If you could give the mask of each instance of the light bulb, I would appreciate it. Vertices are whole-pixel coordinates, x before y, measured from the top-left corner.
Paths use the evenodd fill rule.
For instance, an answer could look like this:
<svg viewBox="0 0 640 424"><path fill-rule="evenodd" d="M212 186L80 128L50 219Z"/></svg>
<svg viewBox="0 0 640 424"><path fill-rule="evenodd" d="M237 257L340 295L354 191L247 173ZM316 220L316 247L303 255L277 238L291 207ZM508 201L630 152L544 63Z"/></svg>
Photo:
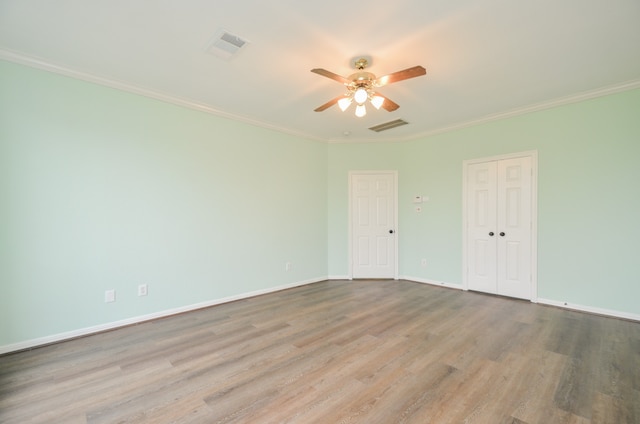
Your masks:
<svg viewBox="0 0 640 424"><path fill-rule="evenodd" d="M355 115L358 117L362 117L366 115L366 107L363 105L365 104L358 104L355 111Z"/></svg>
<svg viewBox="0 0 640 424"><path fill-rule="evenodd" d="M344 97L338 101L338 105L343 112L349 107L352 102L352 99L349 97Z"/></svg>
<svg viewBox="0 0 640 424"><path fill-rule="evenodd" d="M380 108L384 102L384 97L378 96L374 96L371 98L371 102L373 106L377 109L381 109Z"/></svg>
<svg viewBox="0 0 640 424"><path fill-rule="evenodd" d="M353 96L354 100L359 104L360 104L364 103L367 99L368 98L368 94L365 88L359 87L355 92Z"/></svg>

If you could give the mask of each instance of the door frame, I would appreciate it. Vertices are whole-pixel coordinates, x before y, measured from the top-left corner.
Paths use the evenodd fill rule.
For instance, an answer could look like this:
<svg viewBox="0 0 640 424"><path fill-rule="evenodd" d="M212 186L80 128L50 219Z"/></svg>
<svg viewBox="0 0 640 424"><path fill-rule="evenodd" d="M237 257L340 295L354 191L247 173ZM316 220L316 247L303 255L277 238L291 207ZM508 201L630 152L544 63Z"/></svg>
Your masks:
<svg viewBox="0 0 640 424"><path fill-rule="evenodd" d="M531 187L531 296L531 302L537 303L537 241L538 231L537 227L538 209L538 154L537 150L525 151L488 157L463 160L462 215L463 218L462 223L462 266L463 282L462 287L464 291L469 291L468 272L468 256L467 252L468 246L468 220L467 197L468 183L467 185L468 171L468 166L472 164L525 157L530 157L532 170Z"/></svg>
<svg viewBox="0 0 640 424"><path fill-rule="evenodd" d="M352 208L353 194L353 189L352 184L353 176L360 175L389 175L393 176L393 184L394 194L393 198L394 220L393 224L394 226L393 249L394 259L394 274L393 279L398 281L398 264L399 260L398 255L398 239L399 235L398 228L398 170L378 170L376 171L348 171L348 269L348 279L353 281L353 262L354 254L353 231L353 212Z"/></svg>

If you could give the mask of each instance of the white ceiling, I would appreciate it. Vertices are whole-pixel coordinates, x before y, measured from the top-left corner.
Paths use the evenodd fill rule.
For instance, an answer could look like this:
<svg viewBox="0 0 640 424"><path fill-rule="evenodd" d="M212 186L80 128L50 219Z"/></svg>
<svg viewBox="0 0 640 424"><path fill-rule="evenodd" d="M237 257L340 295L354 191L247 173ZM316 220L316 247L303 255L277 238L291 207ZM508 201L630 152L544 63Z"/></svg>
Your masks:
<svg viewBox="0 0 640 424"><path fill-rule="evenodd" d="M0 58L11 60L126 89L309 138L328 141L374 141L405 140L484 120L640 86L640 0L374 0L364 1L238 0L0 0ZM349 60L360 55L369 55L374 63L367 69L379 76L420 64L427 69L427 75L386 86L378 91L401 105L395 113L371 108L365 118L355 118L353 109L343 112L336 106L319 113L312 110L343 92L341 84L310 72L312 68L323 68L344 76L354 73ZM230 60L224 60L205 51L216 33L222 28L251 42ZM367 130L372 126L399 118L409 121L408 125L380 133Z"/></svg>

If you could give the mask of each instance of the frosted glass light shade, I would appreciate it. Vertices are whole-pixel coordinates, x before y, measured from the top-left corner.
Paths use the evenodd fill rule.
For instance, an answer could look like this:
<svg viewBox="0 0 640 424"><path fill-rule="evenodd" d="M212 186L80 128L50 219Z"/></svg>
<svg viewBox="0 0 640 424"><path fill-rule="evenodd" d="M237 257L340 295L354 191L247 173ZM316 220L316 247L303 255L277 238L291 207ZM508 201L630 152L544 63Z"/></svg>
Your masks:
<svg viewBox="0 0 640 424"><path fill-rule="evenodd" d="M373 106L377 109L381 109L380 108L384 102L384 98L380 96L374 96L371 98L371 102Z"/></svg>
<svg viewBox="0 0 640 424"><path fill-rule="evenodd" d="M366 107L363 105L365 104L358 104L355 111L355 115L358 117L362 117L366 115Z"/></svg>
<svg viewBox="0 0 640 424"><path fill-rule="evenodd" d="M355 92L353 96L354 100L359 104L362 104L367 100L368 96L366 89L362 88L358 88Z"/></svg>
<svg viewBox="0 0 640 424"><path fill-rule="evenodd" d="M338 105L343 112L349 107L352 102L352 99L348 97L344 97L338 101Z"/></svg>

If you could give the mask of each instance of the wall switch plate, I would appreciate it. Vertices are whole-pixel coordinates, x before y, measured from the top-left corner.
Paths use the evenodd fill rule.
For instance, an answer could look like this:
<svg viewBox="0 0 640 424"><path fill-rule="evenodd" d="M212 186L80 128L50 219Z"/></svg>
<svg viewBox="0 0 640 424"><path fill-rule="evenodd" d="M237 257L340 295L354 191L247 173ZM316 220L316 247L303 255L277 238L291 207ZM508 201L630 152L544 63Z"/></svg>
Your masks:
<svg viewBox="0 0 640 424"><path fill-rule="evenodd" d="M104 299L105 303L108 303L115 302L115 290L111 289L112 290L106 290Z"/></svg>
<svg viewBox="0 0 640 424"><path fill-rule="evenodd" d="M422 267L426 267L427 265L427 259L422 259L421 261L421 265Z"/></svg>
<svg viewBox="0 0 640 424"><path fill-rule="evenodd" d="M148 288L147 284L140 284L138 287L138 293L137 291L138 296L146 296L148 293Z"/></svg>
<svg viewBox="0 0 640 424"><path fill-rule="evenodd" d="M286 262L285 267L285 271L290 271L292 269L292 265L291 262Z"/></svg>

